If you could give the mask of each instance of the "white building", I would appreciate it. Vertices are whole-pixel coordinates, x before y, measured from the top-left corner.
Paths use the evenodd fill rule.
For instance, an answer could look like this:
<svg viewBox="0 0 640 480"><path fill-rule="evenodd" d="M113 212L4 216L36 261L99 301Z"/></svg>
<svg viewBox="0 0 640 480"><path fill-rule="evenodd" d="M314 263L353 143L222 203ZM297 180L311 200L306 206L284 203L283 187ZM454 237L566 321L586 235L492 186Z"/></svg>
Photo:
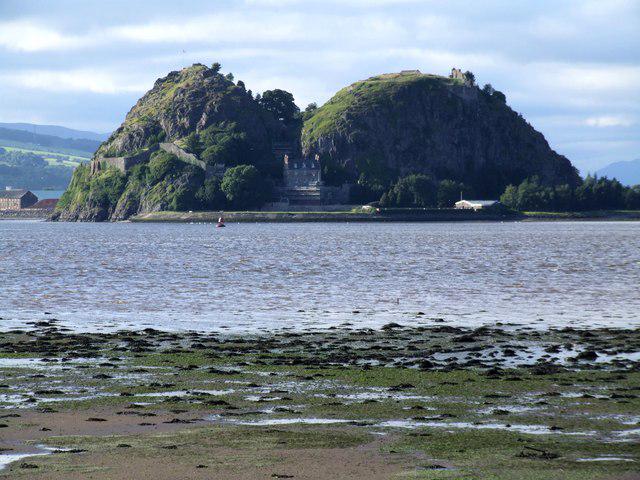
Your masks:
<svg viewBox="0 0 640 480"><path fill-rule="evenodd" d="M455 209L467 209L478 210L494 208L501 204L496 200L461 200L455 203Z"/></svg>

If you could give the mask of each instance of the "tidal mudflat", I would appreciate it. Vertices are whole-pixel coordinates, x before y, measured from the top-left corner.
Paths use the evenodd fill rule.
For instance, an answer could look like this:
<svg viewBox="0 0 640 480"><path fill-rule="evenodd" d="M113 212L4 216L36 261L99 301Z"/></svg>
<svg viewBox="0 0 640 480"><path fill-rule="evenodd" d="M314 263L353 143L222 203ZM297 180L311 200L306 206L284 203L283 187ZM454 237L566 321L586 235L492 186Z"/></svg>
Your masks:
<svg viewBox="0 0 640 480"><path fill-rule="evenodd" d="M137 471L156 478L274 478L567 479L638 479L640 451L640 329L608 329L582 330L570 328L540 330L518 327L464 329L437 323L421 327L405 327L391 323L380 329L365 329L346 324L326 330L278 331L263 335L188 332L174 333L150 329L136 332L82 333L68 331L54 320L46 320L0 334L0 477L39 479L126 479Z"/></svg>

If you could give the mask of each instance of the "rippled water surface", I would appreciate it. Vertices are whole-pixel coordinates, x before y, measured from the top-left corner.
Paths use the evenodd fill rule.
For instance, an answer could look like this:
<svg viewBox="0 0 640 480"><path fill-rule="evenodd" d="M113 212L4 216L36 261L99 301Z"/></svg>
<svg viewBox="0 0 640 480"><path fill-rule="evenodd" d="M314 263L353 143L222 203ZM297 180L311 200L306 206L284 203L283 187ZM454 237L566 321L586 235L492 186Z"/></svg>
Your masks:
<svg viewBox="0 0 640 480"><path fill-rule="evenodd" d="M55 317L78 329L144 328L150 326L166 329L236 329L259 330L286 327L315 327L347 323L376 326L389 322L432 324L437 317L455 325L510 324L591 326L640 326L640 223L626 222L333 224L232 224L221 230L205 224L91 224L1 221L0 234L0 328L7 328L27 321Z"/></svg>

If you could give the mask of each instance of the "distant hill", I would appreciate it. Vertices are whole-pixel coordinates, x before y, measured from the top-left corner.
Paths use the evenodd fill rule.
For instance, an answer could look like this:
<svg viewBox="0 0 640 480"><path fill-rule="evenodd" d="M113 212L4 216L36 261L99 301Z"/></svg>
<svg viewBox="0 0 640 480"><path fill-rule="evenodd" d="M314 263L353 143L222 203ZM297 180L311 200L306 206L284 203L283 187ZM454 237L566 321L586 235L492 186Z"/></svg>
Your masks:
<svg viewBox="0 0 640 480"><path fill-rule="evenodd" d="M100 145L100 141L88 139L61 138L57 136L38 134L24 130L9 129L0 127L0 145L3 145L3 140L6 142L17 142L23 144L28 144L41 147L42 150L59 149L64 149L82 152L92 155Z"/></svg>
<svg viewBox="0 0 640 480"><path fill-rule="evenodd" d="M33 190L48 189L62 190L67 187L76 163L71 161L68 156L57 154L38 154L33 152L12 148L0 147L0 190L8 186Z"/></svg>
<svg viewBox="0 0 640 480"><path fill-rule="evenodd" d="M616 162L608 165L596 172L597 176L605 176L618 179L622 184L629 185L633 185L640 184L640 158L633 160Z"/></svg>
<svg viewBox="0 0 640 480"><path fill-rule="evenodd" d="M25 131L42 135L48 135L68 139L87 139L101 142L105 140L109 137L110 133L100 133L71 129L66 127L51 125L43 125L28 123L6 123L0 122L0 128Z"/></svg>

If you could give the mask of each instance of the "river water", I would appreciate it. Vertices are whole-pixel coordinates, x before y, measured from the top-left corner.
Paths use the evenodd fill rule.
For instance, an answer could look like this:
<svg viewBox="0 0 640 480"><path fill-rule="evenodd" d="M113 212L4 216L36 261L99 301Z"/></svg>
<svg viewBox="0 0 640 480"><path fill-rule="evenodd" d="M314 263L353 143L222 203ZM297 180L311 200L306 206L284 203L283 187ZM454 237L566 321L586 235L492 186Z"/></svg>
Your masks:
<svg viewBox="0 0 640 480"><path fill-rule="evenodd" d="M181 330L264 331L290 327L297 329L326 327L347 322L357 326L380 326L389 322L430 325L442 318L449 325L529 325L537 329L552 326L593 327L597 326L640 327L640 223L625 222L330 224L231 224L220 230L209 224L97 224L0 221L0 329L12 328L28 321L54 317L77 330L110 330L120 328Z"/></svg>

